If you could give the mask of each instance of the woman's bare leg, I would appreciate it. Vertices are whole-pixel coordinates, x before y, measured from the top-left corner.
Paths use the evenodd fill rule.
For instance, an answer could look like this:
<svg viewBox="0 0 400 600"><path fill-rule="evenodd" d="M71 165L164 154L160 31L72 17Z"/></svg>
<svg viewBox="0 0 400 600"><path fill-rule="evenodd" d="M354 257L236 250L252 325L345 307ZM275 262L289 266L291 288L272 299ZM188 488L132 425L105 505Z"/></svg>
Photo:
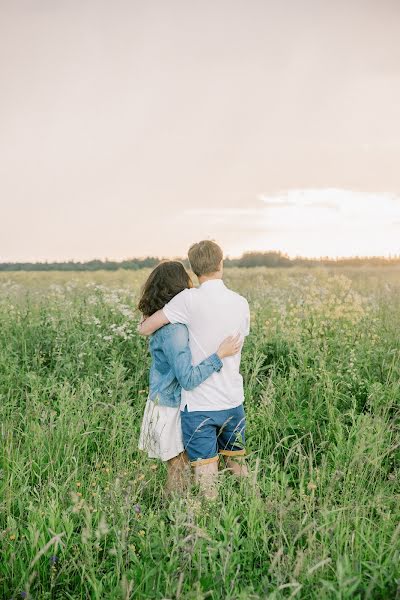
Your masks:
<svg viewBox="0 0 400 600"><path fill-rule="evenodd" d="M190 465L185 451L177 456L167 461L167 473L166 494L186 492L190 479Z"/></svg>

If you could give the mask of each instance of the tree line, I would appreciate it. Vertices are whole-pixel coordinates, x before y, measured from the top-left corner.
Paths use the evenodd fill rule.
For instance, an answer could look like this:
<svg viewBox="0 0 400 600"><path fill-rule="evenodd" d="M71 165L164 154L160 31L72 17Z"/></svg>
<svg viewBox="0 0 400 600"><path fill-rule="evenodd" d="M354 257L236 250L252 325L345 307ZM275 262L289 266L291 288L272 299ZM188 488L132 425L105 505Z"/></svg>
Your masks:
<svg viewBox="0 0 400 600"><path fill-rule="evenodd" d="M297 266L306 267L327 266L331 267L338 266L349 266L353 267L370 266L381 266L400 265L400 255L389 257L361 257L339 258L323 257L316 259L300 257L291 258L282 252L268 251L270 252L246 252L239 258L226 258L224 262L225 267L240 267L249 268L262 266L272 268L289 268ZM158 257L147 257L145 258L133 258L121 261L103 260L97 259L83 262L77 261L51 262L6 262L0 263L0 271L92 271L103 270L114 271L118 269L135 270L154 267L162 260ZM188 259L178 259L188 267Z"/></svg>

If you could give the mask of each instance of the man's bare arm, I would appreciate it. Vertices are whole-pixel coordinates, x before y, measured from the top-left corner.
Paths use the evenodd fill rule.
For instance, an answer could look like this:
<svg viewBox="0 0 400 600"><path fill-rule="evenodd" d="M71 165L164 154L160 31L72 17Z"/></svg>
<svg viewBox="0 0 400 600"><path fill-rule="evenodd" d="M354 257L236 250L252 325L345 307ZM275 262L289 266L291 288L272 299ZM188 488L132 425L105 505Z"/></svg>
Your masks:
<svg viewBox="0 0 400 600"><path fill-rule="evenodd" d="M151 316L141 322L138 326L138 333L145 336L149 336L163 326L169 323L169 321L162 310L159 310Z"/></svg>

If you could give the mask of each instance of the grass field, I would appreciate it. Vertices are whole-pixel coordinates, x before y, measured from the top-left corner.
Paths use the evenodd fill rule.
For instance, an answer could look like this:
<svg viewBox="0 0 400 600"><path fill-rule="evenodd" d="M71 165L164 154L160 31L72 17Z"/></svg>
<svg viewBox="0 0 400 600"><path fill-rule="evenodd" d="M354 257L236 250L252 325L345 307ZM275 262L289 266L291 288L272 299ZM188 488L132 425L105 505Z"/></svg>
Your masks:
<svg viewBox="0 0 400 600"><path fill-rule="evenodd" d="M160 463L150 461L137 450L138 433L147 392L149 360L146 341L136 334L135 299L147 272L81 273L0 273L0 409L2 458L0 487L0 598L65 599L259 599L400 599L400 464L398 423L400 392L400 270L396 268L340 270L228 270L226 283L249 298L252 312L252 330L243 352L242 371L245 382L249 465L260 489L260 497L222 472L219 501L207 504L195 493L168 503L160 497L166 471Z"/></svg>

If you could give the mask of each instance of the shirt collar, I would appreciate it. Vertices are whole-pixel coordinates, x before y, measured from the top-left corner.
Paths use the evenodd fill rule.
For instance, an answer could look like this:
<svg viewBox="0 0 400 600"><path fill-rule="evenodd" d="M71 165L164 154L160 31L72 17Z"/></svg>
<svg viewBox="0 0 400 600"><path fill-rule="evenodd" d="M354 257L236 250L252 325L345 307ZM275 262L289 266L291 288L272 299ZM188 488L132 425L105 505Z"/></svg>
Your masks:
<svg viewBox="0 0 400 600"><path fill-rule="evenodd" d="M222 279L209 279L211 280L207 280L200 285L200 287L209 286L224 286L224 283Z"/></svg>

